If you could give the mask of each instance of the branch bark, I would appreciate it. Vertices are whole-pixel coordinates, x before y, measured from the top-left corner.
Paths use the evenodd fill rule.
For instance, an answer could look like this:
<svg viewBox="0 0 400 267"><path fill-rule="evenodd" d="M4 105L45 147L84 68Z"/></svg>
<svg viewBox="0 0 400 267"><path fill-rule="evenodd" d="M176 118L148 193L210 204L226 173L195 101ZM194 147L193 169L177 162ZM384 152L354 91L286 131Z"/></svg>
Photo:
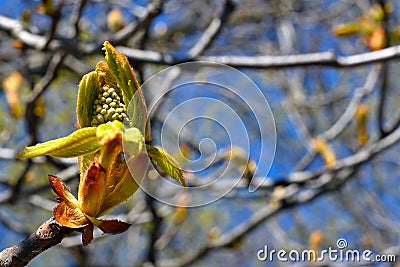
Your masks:
<svg viewBox="0 0 400 267"><path fill-rule="evenodd" d="M6 267L10 266L17 267L24 266L30 262L33 258L49 248L58 244L63 240L63 238L69 235L73 232L73 229L67 228L62 226L58 224L54 218L52 217L44 223L30 236L26 239L19 243L11 247L7 248L0 252L0 266Z"/></svg>

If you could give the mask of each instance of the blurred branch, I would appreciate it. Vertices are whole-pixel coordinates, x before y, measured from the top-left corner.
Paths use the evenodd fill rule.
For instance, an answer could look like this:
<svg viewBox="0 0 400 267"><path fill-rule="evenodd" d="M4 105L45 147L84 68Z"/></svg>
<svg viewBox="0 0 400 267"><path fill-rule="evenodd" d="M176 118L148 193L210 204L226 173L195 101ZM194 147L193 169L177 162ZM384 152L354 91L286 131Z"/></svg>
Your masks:
<svg viewBox="0 0 400 267"><path fill-rule="evenodd" d="M50 43L53 39L55 36L57 28L61 18L61 13L62 5L61 5L54 10L54 14L51 15L51 23L50 28L46 34L46 41L42 49L45 50L46 50Z"/></svg>
<svg viewBox="0 0 400 267"><path fill-rule="evenodd" d="M149 243L147 246L148 249L147 254L145 257L145 262L147 263L151 263L153 266L156 262L156 255L155 244L159 237L160 233L160 229L162 222L163 218L158 215L155 205L155 199L151 196L146 194L146 202L149 209L152 215L151 228L149 239Z"/></svg>
<svg viewBox="0 0 400 267"><path fill-rule="evenodd" d="M57 52L51 59L46 69L46 73L45 74L39 82L35 84L32 91L29 96L28 95L26 102L27 100L28 104L34 102L43 94L55 77L58 69L61 65L65 56L65 52Z"/></svg>
<svg viewBox="0 0 400 267"><path fill-rule="evenodd" d="M116 33L110 38L110 42L114 44L120 44L133 36L139 31L144 29L148 27L152 20L161 13L162 4L163 0L152 0L145 10L137 20L132 22Z"/></svg>
<svg viewBox="0 0 400 267"><path fill-rule="evenodd" d="M116 48L132 60L136 60L145 63L152 63L169 65L198 60L211 61L241 68L279 68L298 67L315 65L318 66L328 66L344 68L349 67L353 67L400 58L400 45L398 45L379 50L347 56L338 56L332 51L291 55L275 56L200 56L193 58L177 59L168 54L164 54L154 51L135 49L122 46ZM47 40L44 36L32 33L24 28L18 20L11 19L5 16L0 16L0 30L8 32L15 38L17 38L25 44L36 49L42 49ZM70 39L53 39L50 43L48 49L55 51L62 49L69 51L80 51L84 54L90 54L96 52L100 52L98 44L88 45L77 48Z"/></svg>
<svg viewBox="0 0 400 267"><path fill-rule="evenodd" d="M189 58L195 58L199 56L205 49L211 45L213 41L218 35L223 25L229 17L234 9L234 3L230 0L226 0L223 7L219 15L215 15L211 22L200 38L192 48L188 52Z"/></svg>
<svg viewBox="0 0 400 267"><path fill-rule="evenodd" d="M378 80L381 71L382 65L375 65L371 70L365 81L364 85L356 89L353 96L350 101L346 109L338 120L326 131L319 135L319 138L323 138L329 140L331 140L341 133L352 119L356 111L358 106L363 98L370 93L371 93Z"/></svg>
<svg viewBox="0 0 400 267"><path fill-rule="evenodd" d="M41 35L35 34L25 29L23 25L19 20L15 20L4 16L0 16L0 29L4 31L9 32L14 38L18 39L27 45L36 49L41 50L45 47L47 42L47 38ZM58 50L61 45L61 41L52 39L48 46L49 49Z"/></svg>
<svg viewBox="0 0 400 267"><path fill-rule="evenodd" d="M317 138L321 138L327 140L332 140L345 130L345 129L352 120L356 111L358 106L364 97L372 92L378 80L381 68L381 65L378 64L373 67L369 73L363 86L355 89L355 91L346 108L342 114L339 118L330 128L319 134ZM297 171L304 169L313 159L316 154L315 149L310 149L308 145L308 150L306 154L302 157L298 163L296 164L295 169ZM302 125L300 122L302 121L300 115L297 115L294 120L297 124ZM293 104L289 104L290 110L294 109ZM300 140L310 140L304 138ZM306 129L304 125L303 128ZM292 113L288 113L289 115ZM302 129L301 127L298 128Z"/></svg>
<svg viewBox="0 0 400 267"><path fill-rule="evenodd" d="M85 4L86 6L87 0L76 0L75 3L74 9L71 15L71 22L74 27L74 35L77 39L78 38L79 32L79 24L82 14Z"/></svg>
<svg viewBox="0 0 400 267"><path fill-rule="evenodd" d="M17 233L27 236L30 234L24 225L20 222L14 219L15 218L10 219L10 217L4 214L0 213L0 223Z"/></svg>
<svg viewBox="0 0 400 267"><path fill-rule="evenodd" d="M296 171L291 173L286 177L282 178L276 177L272 179L261 177L254 177L252 183L256 186L260 186L260 189L272 189L278 186L285 186L296 185L300 186L305 185L315 186L315 181L323 175L330 175L333 173L342 171L346 169L351 169L357 167L357 166L366 162L382 151L396 144L400 139L400 127L386 137L367 144L354 154L344 158L336 160L335 165L331 168L325 168L325 167L314 170ZM210 185L206 184L210 181L203 182L197 181L191 179L191 180L187 182L188 186L203 186L208 185L208 190L221 190L220 185L230 189L234 184L238 188L246 188L248 184L244 181L238 182L234 179L225 183L219 183L215 185Z"/></svg>
<svg viewBox="0 0 400 267"><path fill-rule="evenodd" d="M139 20L138 22L133 22L129 25L120 31L124 31L128 27L132 27L132 31L131 35L136 34L136 32L142 31L143 33L140 39L139 45L140 49L146 49L146 44L149 38L150 26L152 22L162 11L162 1L156 0L149 4L149 6L144 10L146 10ZM132 66L137 69L139 76L139 83L144 83L145 79L143 68L143 64L141 63L137 64L133 63ZM133 25L136 23L138 25Z"/></svg>
<svg viewBox="0 0 400 267"><path fill-rule="evenodd" d="M329 66L341 68L352 67L396 59L400 57L400 45L376 51L347 56L337 56L333 51L292 55L276 56L200 56L196 58L191 58L180 60L175 59L171 56L167 54L162 54L157 52L145 50L140 50L121 46L116 48L118 49L131 59L149 63L153 63L170 65L197 60L210 61L229 65L233 67L248 68L264 68L262 69L272 68L276 69L278 68L299 67L316 65L317 66Z"/></svg>
<svg viewBox="0 0 400 267"><path fill-rule="evenodd" d="M65 56L64 52L58 52L52 58L48 64L47 69L46 67L46 72L42 79L34 85L31 94L27 98L27 102L25 116L26 121L28 125L29 135L31 139L31 143L37 143L38 141L37 135L38 135L37 129L39 120L39 118L34 111L36 104L37 99L42 95L49 86L51 82L55 79L57 72L62 63Z"/></svg>
<svg viewBox="0 0 400 267"><path fill-rule="evenodd" d="M382 136L385 136L387 133L384 128L384 124L385 118L384 119L385 109L385 105L389 80L388 81L389 65L387 64L383 64L382 71L381 80L382 78L382 83L380 88L380 92L378 108L378 128ZM386 1L384 0L380 0L376 2L381 6L381 9L383 13L383 26L385 42L385 47L388 47L390 44L389 31L390 33L389 25L389 21L388 12L386 12Z"/></svg>

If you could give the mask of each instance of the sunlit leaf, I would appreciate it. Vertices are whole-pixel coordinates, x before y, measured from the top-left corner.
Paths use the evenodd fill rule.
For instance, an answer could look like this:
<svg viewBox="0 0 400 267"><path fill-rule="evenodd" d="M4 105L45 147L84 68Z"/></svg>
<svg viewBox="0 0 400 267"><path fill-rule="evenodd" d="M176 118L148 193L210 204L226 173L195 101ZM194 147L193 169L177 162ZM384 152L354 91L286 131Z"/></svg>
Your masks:
<svg viewBox="0 0 400 267"><path fill-rule="evenodd" d="M106 198L102 206L102 210L98 213L101 214L114 207L122 202L126 200L135 192L136 192L139 186L138 183L140 183L144 177L149 163L149 157L145 154L140 154L135 157L127 158L126 164L130 168L123 168L124 172L120 173L114 173L117 174L112 177L121 179L115 183L112 187L112 191L106 194ZM134 179L132 176L133 173Z"/></svg>
<svg viewBox="0 0 400 267"><path fill-rule="evenodd" d="M379 50L385 48L386 44L386 34L384 29L383 26L381 26L374 30L374 31L370 37L368 43L369 46L372 51Z"/></svg>
<svg viewBox="0 0 400 267"><path fill-rule="evenodd" d="M97 151L101 148L98 137L96 135L96 127L87 127L78 130L66 137L61 138L38 144L34 146L26 147L22 152L17 155L18 158L29 158L38 156L47 155L58 157L75 157L93 153Z"/></svg>
<svg viewBox="0 0 400 267"><path fill-rule="evenodd" d="M122 93L123 101L127 106L130 104L128 117L132 119L131 126L140 129L144 133L146 141L151 140L149 123L147 116L147 109L144 98L132 68L126 56L119 52L107 41L104 44L104 48L106 52L106 56L105 57L110 71L114 77L118 86Z"/></svg>
<svg viewBox="0 0 400 267"><path fill-rule="evenodd" d="M46 105L45 98L41 96L42 97L37 98L37 101L36 99L35 104L33 112L36 115L34 116L40 117L44 116L46 111Z"/></svg>
<svg viewBox="0 0 400 267"><path fill-rule="evenodd" d="M178 181L178 182L184 186L186 187L182 169L180 167L178 162L170 155L166 152L159 148L148 145L146 145L147 152L150 158L166 173L171 177Z"/></svg>
<svg viewBox="0 0 400 267"><path fill-rule="evenodd" d="M315 230L310 234L309 239L310 248L315 249L316 249L321 245L323 238L323 232L320 230Z"/></svg>
<svg viewBox="0 0 400 267"><path fill-rule="evenodd" d="M78 123L79 128L87 127L91 126L91 122L93 114L93 107L95 99L96 99L100 89L100 84L98 74L94 71L83 76L80 82L78 90L77 104L76 111Z"/></svg>
<svg viewBox="0 0 400 267"><path fill-rule="evenodd" d="M130 156L135 156L140 154L144 148L145 139L144 138L140 130L134 127L133 128L129 128L124 131L123 139L124 145L124 153L128 154Z"/></svg>
<svg viewBox="0 0 400 267"><path fill-rule="evenodd" d="M311 233L309 237L309 247L310 251L316 252L310 254L310 261L316 261L317 259L316 255L318 254L319 248L323 239L323 232L320 230L316 230Z"/></svg>
<svg viewBox="0 0 400 267"><path fill-rule="evenodd" d="M174 223L177 224L179 224L183 222L186 218L188 213L187 208L188 204L189 205L191 198L189 194L182 194L179 200L178 204L175 209Z"/></svg>
<svg viewBox="0 0 400 267"><path fill-rule="evenodd" d="M103 203L105 197L106 187L106 173L103 167L98 163L94 162L89 168L80 184L78 193L79 207L84 213L92 216L96 216L100 210Z"/></svg>
<svg viewBox="0 0 400 267"><path fill-rule="evenodd" d="M42 0L42 4L41 5L36 7L36 11L40 13L42 13L50 16L55 14L56 10L54 8L53 4L53 0Z"/></svg>
<svg viewBox="0 0 400 267"><path fill-rule="evenodd" d="M78 203L77 199L73 196L68 187L57 177L53 175L48 175L48 178L51 186L53 190L57 195L59 199L65 202L70 206L75 208L78 207Z"/></svg>

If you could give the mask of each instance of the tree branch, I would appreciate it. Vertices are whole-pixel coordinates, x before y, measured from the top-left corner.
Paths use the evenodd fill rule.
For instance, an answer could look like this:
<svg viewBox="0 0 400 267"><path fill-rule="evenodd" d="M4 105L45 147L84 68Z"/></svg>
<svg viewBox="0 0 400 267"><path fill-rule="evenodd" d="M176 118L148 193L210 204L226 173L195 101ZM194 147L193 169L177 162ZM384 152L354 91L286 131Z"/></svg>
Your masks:
<svg viewBox="0 0 400 267"><path fill-rule="evenodd" d="M140 30L147 28L153 19L161 13L162 1L160 0L154 0L146 7L145 12L143 12L142 16L139 17L137 21L134 21L129 24L125 27L116 33L115 34L110 40L111 43L118 44L122 43L133 36Z"/></svg>
<svg viewBox="0 0 400 267"><path fill-rule="evenodd" d="M35 233L34 233L26 239L19 243L11 247L7 248L0 252L0 266L6 267L10 266L17 267L24 266L30 262L33 258L49 248L58 244L62 241L63 238L71 234L73 231L72 229L61 226L57 223L53 217L52 217L40 226Z"/></svg>
<svg viewBox="0 0 400 267"><path fill-rule="evenodd" d="M223 25L226 21L234 9L234 3L230 0L226 0L219 15L215 15L207 28L203 33L201 37L195 45L189 50L188 54L189 58L195 58L199 56L207 47L211 45L213 41L218 35Z"/></svg>
<svg viewBox="0 0 400 267"><path fill-rule="evenodd" d="M270 56L200 56L196 58L189 58L181 60L175 59L169 55L151 51L134 49L121 46L116 48L131 59L149 63L172 65L180 63L198 60L215 62L229 65L233 67L257 69L260 68L266 69L271 68L286 68L291 67L316 66L328 66L340 68L353 67L400 58L400 45L399 45L376 51L347 56L337 56L333 51L300 54L294 55Z"/></svg>
<svg viewBox="0 0 400 267"><path fill-rule="evenodd" d="M124 46L117 47L117 49L131 59L144 63L150 63L170 65L198 60L209 61L225 64L235 67L256 69L261 68L281 68L311 66L328 66L340 68L354 67L379 62L387 61L400 58L400 45L398 45L375 51L346 56L337 56L335 52L331 51L290 55L272 56L268 55L256 56L207 56L189 57L185 59L177 59L168 54L163 54L158 52L152 51L129 48ZM31 32L24 29L21 23L17 20L11 19L5 16L0 16L0 30L8 32L14 37L18 39L28 46L41 50L46 42L46 37ZM53 39L48 46L49 50L57 51L63 48L68 51L73 51L77 49L84 54L89 54L100 51L97 44L93 50L94 45L87 45L77 48L71 40L65 39L61 40Z"/></svg>

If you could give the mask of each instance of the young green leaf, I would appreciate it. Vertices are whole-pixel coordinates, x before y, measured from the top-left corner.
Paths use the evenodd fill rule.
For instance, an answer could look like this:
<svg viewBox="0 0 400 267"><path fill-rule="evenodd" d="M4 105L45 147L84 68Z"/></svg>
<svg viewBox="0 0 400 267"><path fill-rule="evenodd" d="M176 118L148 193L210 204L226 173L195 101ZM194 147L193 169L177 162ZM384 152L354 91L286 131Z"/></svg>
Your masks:
<svg viewBox="0 0 400 267"><path fill-rule="evenodd" d="M49 141L32 146L26 147L21 153L17 154L17 158L30 158L38 156L48 155L56 157L75 157L89 154L97 152L102 147L99 143L99 139L96 135L96 127L88 127L77 130L71 134L69 136Z"/></svg>
<svg viewBox="0 0 400 267"><path fill-rule="evenodd" d="M79 128L87 127L91 126L91 122L93 114L93 105L95 100L98 95L100 88L99 75L94 71L93 71L83 76L81 81L79 85L76 110L78 123Z"/></svg>
<svg viewBox="0 0 400 267"><path fill-rule="evenodd" d="M130 156L135 156L140 154L144 148L145 139L144 138L140 130L134 127L133 128L129 128L125 129L123 137L124 147L124 153L128 154Z"/></svg>
<svg viewBox="0 0 400 267"><path fill-rule="evenodd" d="M146 103L138 82L126 56L122 53L117 51L107 40L104 44L104 50L107 52L105 57L108 66L108 70L112 75L114 77L118 87L122 94L124 104L131 106L128 108L129 112L128 117L134 119L129 127L135 127L141 130L145 137L146 141L151 141L149 120L147 118L147 110Z"/></svg>
<svg viewBox="0 0 400 267"><path fill-rule="evenodd" d="M146 145L147 152L150 158L156 163L157 163L160 168L170 176L175 179L181 184L184 186L186 186L184 178L182 169L180 167L179 163L169 154L160 148L155 147L150 145Z"/></svg>

